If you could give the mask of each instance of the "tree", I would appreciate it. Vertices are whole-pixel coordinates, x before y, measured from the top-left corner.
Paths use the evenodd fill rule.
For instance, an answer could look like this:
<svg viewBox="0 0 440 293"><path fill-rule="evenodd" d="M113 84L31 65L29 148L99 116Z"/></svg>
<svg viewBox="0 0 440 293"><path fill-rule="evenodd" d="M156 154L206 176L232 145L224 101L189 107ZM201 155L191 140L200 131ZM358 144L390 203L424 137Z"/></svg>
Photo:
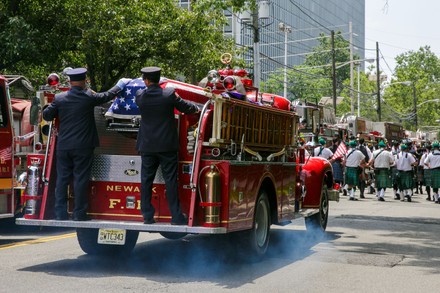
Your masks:
<svg viewBox="0 0 440 293"><path fill-rule="evenodd" d="M218 1L210 0L193 1L191 11L177 7L174 0L125 1L117 0L103 0L99 1L77 0L53 1L33 0L23 1L0 0L1 16L0 40L2 44L0 54L0 68L1 72L20 73L37 79L40 84L49 72L59 71L68 66L76 67L81 66L87 67L92 88L99 90L107 89L121 77L137 77L141 67L151 65L161 66L168 77L173 78L177 75L184 75L187 80L194 82L201 79L210 69L221 66L219 58L221 53L228 52L239 54L232 40L225 37L221 31L226 21L222 10L226 8L240 9L245 6L243 0Z"/></svg>
<svg viewBox="0 0 440 293"><path fill-rule="evenodd" d="M293 95L293 99L298 99L312 101L319 101L324 96L332 96L332 46L330 36L320 33L319 44L312 49L313 53L307 56L304 64L288 70L288 92ZM335 61L337 66L350 61L349 42L343 38L341 32L335 33ZM283 93L283 71L280 70L269 78L264 85L269 92ZM336 70L337 94L347 93L349 96L349 91L343 91L347 87L344 83L350 76L349 66L344 66ZM350 111L350 101L345 98L343 102L337 109L338 116ZM356 55L354 59L360 59Z"/></svg>
<svg viewBox="0 0 440 293"><path fill-rule="evenodd" d="M434 125L436 119L440 118L438 113L439 106L430 102L422 104L424 102L435 99L439 97L440 89L439 78L440 80L440 59L431 51L429 46L420 47L418 51L409 51L396 57L395 79L391 83L401 83L386 88L384 98L387 104L392 105L392 109L383 112L388 117L393 117L401 120L405 128L410 129L414 129L414 101L414 93L417 105L417 116L419 125Z"/></svg>

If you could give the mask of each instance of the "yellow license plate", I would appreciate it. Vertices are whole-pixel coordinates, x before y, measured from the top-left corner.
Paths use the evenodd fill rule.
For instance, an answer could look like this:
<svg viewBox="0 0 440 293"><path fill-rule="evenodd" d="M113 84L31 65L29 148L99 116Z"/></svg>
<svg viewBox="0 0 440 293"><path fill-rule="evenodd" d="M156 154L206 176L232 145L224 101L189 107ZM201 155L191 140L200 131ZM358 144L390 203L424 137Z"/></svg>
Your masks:
<svg viewBox="0 0 440 293"><path fill-rule="evenodd" d="M101 244L119 245L123 245L125 244L126 234L126 230L116 229L99 229L98 238L98 243Z"/></svg>

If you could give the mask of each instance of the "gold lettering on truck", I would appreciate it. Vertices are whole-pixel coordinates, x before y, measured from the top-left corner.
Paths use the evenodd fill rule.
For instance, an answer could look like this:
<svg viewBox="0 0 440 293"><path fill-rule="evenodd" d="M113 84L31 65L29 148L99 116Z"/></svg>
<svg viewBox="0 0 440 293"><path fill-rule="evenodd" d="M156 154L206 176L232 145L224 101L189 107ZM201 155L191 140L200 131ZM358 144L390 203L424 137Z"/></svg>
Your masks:
<svg viewBox="0 0 440 293"><path fill-rule="evenodd" d="M107 185L106 187L106 191L119 192L123 192L121 191L128 192L140 193L140 188L137 186L131 186L113 185ZM154 187L153 190L154 192Z"/></svg>
<svg viewBox="0 0 440 293"><path fill-rule="evenodd" d="M124 191L125 192L136 193L140 193L140 188L137 186L131 186L113 185L106 185L106 191L116 192L120 192ZM156 187L153 187L152 190L153 193L157 193L156 191Z"/></svg>
<svg viewBox="0 0 440 293"><path fill-rule="evenodd" d="M109 199L109 208L111 209L115 208L115 205L120 203L122 201L119 199Z"/></svg>

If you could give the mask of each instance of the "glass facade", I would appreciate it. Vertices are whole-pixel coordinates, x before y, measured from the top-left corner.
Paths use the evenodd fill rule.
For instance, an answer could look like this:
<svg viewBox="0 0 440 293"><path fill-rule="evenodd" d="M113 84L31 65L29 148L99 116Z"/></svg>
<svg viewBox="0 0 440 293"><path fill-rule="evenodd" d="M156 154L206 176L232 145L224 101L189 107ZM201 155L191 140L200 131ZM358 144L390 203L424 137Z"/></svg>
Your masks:
<svg viewBox="0 0 440 293"><path fill-rule="evenodd" d="M330 37L332 29L336 33L340 31L346 40L352 40L351 44L354 54L361 59L365 59L365 0L276 0L264 1L260 0L268 10L264 11L260 10L260 17L266 13L269 17L265 19L260 19L258 23L260 60L260 81L266 80L270 74L283 69L285 57L287 54L287 68L303 63L307 55L311 53L314 47L319 44L318 38L321 33ZM254 42L254 30L251 13L234 14L227 10L225 14L229 20L229 25L225 26L224 33L234 38L237 45L250 48L243 57L249 66L251 74L254 62L253 50ZM292 29L286 33L280 29L280 23ZM188 8L190 1L178 1L183 7ZM285 49L285 40L287 34L287 53Z"/></svg>
<svg viewBox="0 0 440 293"><path fill-rule="evenodd" d="M340 31L346 40L352 39L353 53L361 59L365 59L365 0L271 0L269 5L270 9L270 18L259 20L260 50L260 73L262 82L272 73L283 68L285 55L287 55L287 67L303 64L307 55L311 53L314 47L319 44L318 38L321 33L330 37L332 29L336 33ZM243 14L233 16L233 33L237 44L252 47L254 43L252 23L242 19ZM248 64L253 64L253 51L249 50L248 54L244 58ZM282 22L285 27L292 28L287 33L280 29ZM285 34L287 34L287 54L285 48Z"/></svg>

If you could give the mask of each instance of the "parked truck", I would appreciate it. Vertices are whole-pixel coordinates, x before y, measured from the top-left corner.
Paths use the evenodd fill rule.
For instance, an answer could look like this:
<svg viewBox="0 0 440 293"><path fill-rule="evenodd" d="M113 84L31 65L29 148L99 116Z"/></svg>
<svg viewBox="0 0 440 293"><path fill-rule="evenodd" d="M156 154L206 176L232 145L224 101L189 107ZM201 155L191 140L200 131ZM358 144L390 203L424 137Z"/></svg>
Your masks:
<svg viewBox="0 0 440 293"><path fill-rule="evenodd" d="M405 131L403 127L400 123L388 122L373 122L373 126L374 130L379 132L382 133L385 138L390 142L394 140L399 142L403 139L405 138Z"/></svg>

